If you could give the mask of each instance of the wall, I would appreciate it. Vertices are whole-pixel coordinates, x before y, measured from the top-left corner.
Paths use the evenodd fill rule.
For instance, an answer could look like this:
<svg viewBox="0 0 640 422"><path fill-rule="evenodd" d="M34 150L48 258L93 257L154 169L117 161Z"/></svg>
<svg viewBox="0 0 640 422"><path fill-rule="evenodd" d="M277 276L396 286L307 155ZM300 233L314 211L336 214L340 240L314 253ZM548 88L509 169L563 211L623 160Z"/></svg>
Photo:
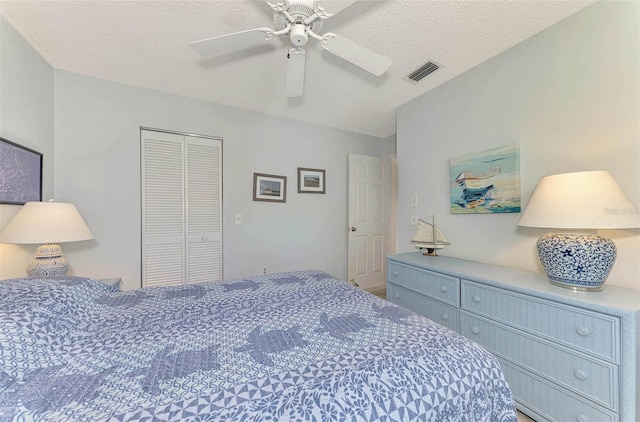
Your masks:
<svg viewBox="0 0 640 422"><path fill-rule="evenodd" d="M398 161L398 249L403 252L413 250L409 242L415 228L409 225L410 213L418 212L420 216L436 215L440 227L451 243L441 254L535 271L541 271L535 250L536 239L548 230L517 227L520 213L501 215L454 215L449 212L449 159L514 142L520 145L522 205L525 206L540 177L551 174L587 170L609 170L634 203L640 206L640 99L639 32L640 2L599 2L591 6L398 109L397 153ZM618 245L618 258L607 283L640 290L640 230L600 231ZM409 197L416 192L420 199L418 208L409 208Z"/></svg>
<svg viewBox="0 0 640 422"><path fill-rule="evenodd" d="M134 288L140 286L140 146L139 131L141 126L223 138L223 269L225 279L259 274L264 265L271 272L304 269L320 269L347 279L347 156L349 152L387 157L395 152L395 137L382 139L238 109L56 70L54 79L55 95L55 193L58 200L75 202L94 234L96 240L64 245L74 273L98 277L123 277L123 288ZM287 200L285 204L252 201L253 172L287 176ZM297 166L326 169L326 194L297 194ZM243 225L234 225L234 213L243 213Z"/></svg>
<svg viewBox="0 0 640 422"><path fill-rule="evenodd" d="M142 126L222 137L224 157L224 275L228 278L256 274L266 265L269 272L314 268L321 269L343 278L347 277L346 247L347 157L348 152L389 157L395 152L395 137L382 139L237 109L55 70L0 15L0 136L44 153L43 198L75 203L95 235L96 240L62 245L71 264L70 274L98 277L123 277L123 288L134 288L140 285L140 177L139 130ZM287 204L251 201L253 171L288 176ZM23 276L36 245L0 245L0 279ZM326 168L327 195L297 194L297 167ZM21 206L0 205L0 231L13 217ZM243 225L234 225L233 215L243 213Z"/></svg>
<svg viewBox="0 0 640 422"><path fill-rule="evenodd" d="M22 37L0 14L0 136L11 141L37 151L43 153L43 200L53 197L54 180L53 167L54 163L53 146L54 131L53 112L53 69ZM36 248L30 245L18 245L0 244L0 279L26 275L26 267ZM21 207L16 205L0 205L0 230L15 216Z"/></svg>

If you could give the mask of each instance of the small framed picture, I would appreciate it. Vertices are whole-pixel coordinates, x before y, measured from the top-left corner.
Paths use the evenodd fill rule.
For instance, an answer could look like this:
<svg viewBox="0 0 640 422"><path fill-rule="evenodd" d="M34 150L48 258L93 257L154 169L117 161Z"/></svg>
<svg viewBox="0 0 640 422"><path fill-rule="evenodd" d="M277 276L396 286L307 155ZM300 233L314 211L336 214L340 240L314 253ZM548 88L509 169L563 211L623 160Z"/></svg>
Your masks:
<svg viewBox="0 0 640 422"><path fill-rule="evenodd" d="M257 173L254 173L253 200L256 201L286 202L286 176L281 176Z"/></svg>
<svg viewBox="0 0 640 422"><path fill-rule="evenodd" d="M298 168L298 193L314 193L325 194L325 170L321 169L302 168Z"/></svg>
<svg viewBox="0 0 640 422"><path fill-rule="evenodd" d="M42 201L42 170L43 154L12 142L6 139L0 137L0 204L8 204L21 205L31 201Z"/></svg>

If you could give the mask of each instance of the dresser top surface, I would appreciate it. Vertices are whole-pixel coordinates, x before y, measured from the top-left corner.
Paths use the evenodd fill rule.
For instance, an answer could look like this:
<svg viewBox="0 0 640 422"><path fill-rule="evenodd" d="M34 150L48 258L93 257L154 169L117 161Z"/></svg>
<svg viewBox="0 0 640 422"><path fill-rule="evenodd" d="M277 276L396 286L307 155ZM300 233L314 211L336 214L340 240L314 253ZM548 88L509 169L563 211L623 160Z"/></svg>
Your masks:
<svg viewBox="0 0 640 422"><path fill-rule="evenodd" d="M516 291L520 291L545 298L549 298L576 305L584 305L608 308L612 307L633 312L640 312L640 291L621 287L604 285L601 292L592 292L576 291L552 285L544 274L444 256L424 256L419 251L387 256L392 261L412 265L460 278L500 287L509 287Z"/></svg>

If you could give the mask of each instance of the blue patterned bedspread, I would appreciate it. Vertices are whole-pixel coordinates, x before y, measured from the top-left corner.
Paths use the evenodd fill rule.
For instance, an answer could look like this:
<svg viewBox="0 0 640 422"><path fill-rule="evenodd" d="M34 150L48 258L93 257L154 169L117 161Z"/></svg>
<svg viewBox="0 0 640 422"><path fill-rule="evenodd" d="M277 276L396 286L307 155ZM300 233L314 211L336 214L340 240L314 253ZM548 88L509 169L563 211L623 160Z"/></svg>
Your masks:
<svg viewBox="0 0 640 422"><path fill-rule="evenodd" d="M0 281L0 420L170 421L307 421L517 421L512 395L495 358L479 346L429 320L387 302L320 271L301 271L180 287L160 287L120 293L101 283L85 278L19 279Z"/></svg>

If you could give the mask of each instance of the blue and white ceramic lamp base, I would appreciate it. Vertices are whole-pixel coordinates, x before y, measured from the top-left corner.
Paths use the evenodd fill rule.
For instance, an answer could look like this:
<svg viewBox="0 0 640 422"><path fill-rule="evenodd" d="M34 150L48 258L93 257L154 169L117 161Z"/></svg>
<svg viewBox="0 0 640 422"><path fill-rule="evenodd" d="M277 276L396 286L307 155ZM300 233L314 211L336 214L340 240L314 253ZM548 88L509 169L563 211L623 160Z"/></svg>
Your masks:
<svg viewBox="0 0 640 422"><path fill-rule="evenodd" d="M54 276L63 276L67 274L69 266L68 260L64 255L60 246L56 244L46 244L38 247L34 256L34 260L29 263L27 267L27 273L29 277Z"/></svg>
<svg viewBox="0 0 640 422"><path fill-rule="evenodd" d="M617 252L614 242L609 239L593 234L561 233L550 233L540 238L537 243L538 254L541 264L552 284L576 290L593 291L600 291L612 268L616 258Z"/></svg>

